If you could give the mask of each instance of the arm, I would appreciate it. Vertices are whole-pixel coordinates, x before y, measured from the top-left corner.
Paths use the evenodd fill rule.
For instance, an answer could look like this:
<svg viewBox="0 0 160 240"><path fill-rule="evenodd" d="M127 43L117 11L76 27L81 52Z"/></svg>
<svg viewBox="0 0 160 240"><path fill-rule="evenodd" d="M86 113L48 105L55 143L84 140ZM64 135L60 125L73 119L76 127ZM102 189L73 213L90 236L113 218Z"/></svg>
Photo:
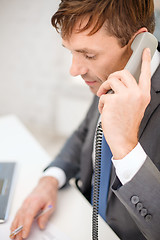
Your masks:
<svg viewBox="0 0 160 240"><path fill-rule="evenodd" d="M19 240L28 236L32 224L34 219L39 210L42 210L46 208L50 205L53 206L52 210L38 218L38 225L42 230L45 226L49 218L55 209L56 205L57 194L58 188L58 182L56 178L48 176L45 176L40 179L37 185L33 190L29 196L27 197L18 211L12 223L11 228L11 232L15 230L19 226L23 225L23 230L17 236ZM46 169L47 169L51 166L55 166L59 168L63 169L67 177L67 181L77 173L79 169L80 155L83 143L87 134L88 130L89 121L93 112L95 108L95 104L98 100L98 97L94 98L93 103L90 108L84 120L79 127L71 136L66 143L62 149L60 153L56 158Z"/></svg>
<svg viewBox="0 0 160 240"><path fill-rule="evenodd" d="M129 182L120 187L118 187L119 180L116 178L112 186L112 190L127 209L139 228L141 232L145 235L147 239L152 239L156 240L159 239L160 230L158 225L160 220L160 171L159 173L160 167L160 128L159 124L160 114L160 103L155 104L155 97L154 99L154 106L155 110L152 115L140 139L141 144L146 154L145 161L141 168ZM159 97L159 93L157 93L157 101ZM157 104L159 105L157 108ZM135 159L136 161L139 159Z"/></svg>
<svg viewBox="0 0 160 240"><path fill-rule="evenodd" d="M142 66L139 84L136 84L135 80L128 72L124 71L117 72L111 75L107 81L101 87L98 94L101 97L99 107L102 117L102 125L104 134L111 149L115 160L123 158L134 149L138 142L138 135L140 124L147 106L150 100L150 60L148 52L144 51L142 62ZM159 182L160 176L158 168L159 164L158 146L159 142L159 138L158 133L147 136L147 132L145 129L145 134L141 137L142 145L148 155L152 157L152 162L148 156L140 169L134 177L127 183L123 187L118 178L117 177L113 185L113 190L135 221L141 232L149 239L158 239L159 229L157 222L154 225L154 221L157 221L159 217L159 212L155 209L158 209L160 204L159 200L160 198L160 186ZM160 126L154 120L151 126L151 122L148 124L152 132L157 131L156 126ZM109 95L103 95L110 88L114 89L115 94ZM138 209L143 205L143 210L136 210L138 205ZM151 207L153 200L154 197L154 206ZM152 118L156 121L156 116ZM157 217L153 217L155 213ZM154 137L156 134L156 140ZM156 188L156 191L152 190Z"/></svg>
<svg viewBox="0 0 160 240"><path fill-rule="evenodd" d="M71 179L69 178L75 177L79 170L80 166L80 161L82 148L85 141L86 135L87 137L89 125L92 118L93 113L95 110L95 105L96 107L98 103L98 99L99 98L95 97L89 109L85 118L78 128L78 129L74 131L74 132L66 142L59 154L57 156L50 164L45 170L51 167L56 167L60 168L65 172L66 176L66 182L67 182Z"/></svg>
<svg viewBox="0 0 160 240"><path fill-rule="evenodd" d="M113 191L123 204L126 208L134 220L140 230L144 235L147 239L158 240L160 235L160 230L159 226L160 218L160 175L159 171L150 159L151 158L147 157L145 162L141 168L131 181L122 186L118 189L119 181L117 177L112 187Z"/></svg>

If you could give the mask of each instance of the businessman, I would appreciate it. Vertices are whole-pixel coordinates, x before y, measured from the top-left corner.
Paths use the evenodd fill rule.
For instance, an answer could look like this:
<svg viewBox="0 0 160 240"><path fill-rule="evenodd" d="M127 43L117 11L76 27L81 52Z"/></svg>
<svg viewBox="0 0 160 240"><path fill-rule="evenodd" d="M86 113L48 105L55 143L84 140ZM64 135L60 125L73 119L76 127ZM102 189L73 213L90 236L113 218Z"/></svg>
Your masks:
<svg viewBox="0 0 160 240"><path fill-rule="evenodd" d="M66 185L71 178L75 178L79 189L90 202L91 197L92 181L94 166L94 140L96 128L100 117L102 123L103 133L112 153L112 165L110 177L106 216L107 222L119 237L123 240L158 240L160 235L160 175L159 171L160 167L160 52L160 44L151 62L149 49L143 51L141 72L138 85L131 73L124 69L132 53L131 45L135 37L140 33L147 31L153 33L155 25L154 16L154 5L153 0L82 0L62 0L58 10L52 17L52 24L61 35L62 39L62 45L72 53L72 64L70 70L72 76L80 75L95 95L93 102L85 118L79 127L69 138L56 158L45 170L38 184L19 209L12 223L11 231L15 230L19 225L24 225L23 231L16 236L19 240L28 236L34 217L40 209L45 209L48 205L53 204L55 210L57 190ZM49 219L51 211L38 219L39 228L43 229ZM115 94L106 94L111 88Z"/></svg>

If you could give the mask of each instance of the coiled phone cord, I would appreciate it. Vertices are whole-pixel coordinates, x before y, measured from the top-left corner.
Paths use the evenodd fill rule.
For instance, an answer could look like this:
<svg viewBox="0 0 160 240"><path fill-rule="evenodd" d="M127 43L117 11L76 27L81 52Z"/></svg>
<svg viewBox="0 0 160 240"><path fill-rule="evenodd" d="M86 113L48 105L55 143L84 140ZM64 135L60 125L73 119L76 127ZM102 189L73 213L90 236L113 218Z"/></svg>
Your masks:
<svg viewBox="0 0 160 240"><path fill-rule="evenodd" d="M92 240L98 240L98 217L99 203L99 199L100 183L101 165L101 151L102 139L103 133L101 123L101 121L98 125L96 132L95 150L95 162L94 179L93 196L93 204L92 221Z"/></svg>

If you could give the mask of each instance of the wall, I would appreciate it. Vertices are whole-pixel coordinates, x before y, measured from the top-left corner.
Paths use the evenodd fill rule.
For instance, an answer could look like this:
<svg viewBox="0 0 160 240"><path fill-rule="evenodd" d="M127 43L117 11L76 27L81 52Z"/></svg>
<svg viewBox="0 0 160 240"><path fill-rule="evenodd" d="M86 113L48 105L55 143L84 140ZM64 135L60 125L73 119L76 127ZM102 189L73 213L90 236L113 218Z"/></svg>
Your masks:
<svg viewBox="0 0 160 240"><path fill-rule="evenodd" d="M29 0L25 1L17 0L0 0L0 30L1 28L0 46L0 115L16 113L27 126L35 131L40 131L46 134L61 134L68 135L81 119L89 103L89 99L88 94L90 94L86 87L75 84L74 90L77 94L73 93L73 99L71 90L69 98L64 97L67 95L68 84L70 77L68 72L70 57L67 52L61 47L61 39L50 23L50 19L57 8L59 1L47 0ZM75 107L77 96L79 100L83 95L82 107ZM71 121L70 116L73 110L77 118L76 122ZM60 117L65 118L64 127ZM78 94L80 88L83 94ZM67 104L67 109L65 104ZM68 127L66 128L66 123Z"/></svg>

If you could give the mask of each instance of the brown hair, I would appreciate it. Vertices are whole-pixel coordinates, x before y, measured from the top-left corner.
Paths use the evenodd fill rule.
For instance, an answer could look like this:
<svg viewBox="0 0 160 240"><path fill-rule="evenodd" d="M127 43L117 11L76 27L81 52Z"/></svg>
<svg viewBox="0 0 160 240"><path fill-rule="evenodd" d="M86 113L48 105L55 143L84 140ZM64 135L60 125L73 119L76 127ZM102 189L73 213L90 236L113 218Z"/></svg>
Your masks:
<svg viewBox="0 0 160 240"><path fill-rule="evenodd" d="M97 32L102 26L103 26L104 22L108 33L118 38L121 46L125 46L131 38L140 28L145 27L147 28L149 32L153 33L155 26L154 8L154 4L153 0L61 0L58 11L53 15L52 20L52 24L59 33L60 31L63 38L68 38L71 34L76 22L84 17L88 16L88 21L86 25L82 28L80 28L78 32L81 32L91 27L91 31L89 32L89 36Z"/></svg>

